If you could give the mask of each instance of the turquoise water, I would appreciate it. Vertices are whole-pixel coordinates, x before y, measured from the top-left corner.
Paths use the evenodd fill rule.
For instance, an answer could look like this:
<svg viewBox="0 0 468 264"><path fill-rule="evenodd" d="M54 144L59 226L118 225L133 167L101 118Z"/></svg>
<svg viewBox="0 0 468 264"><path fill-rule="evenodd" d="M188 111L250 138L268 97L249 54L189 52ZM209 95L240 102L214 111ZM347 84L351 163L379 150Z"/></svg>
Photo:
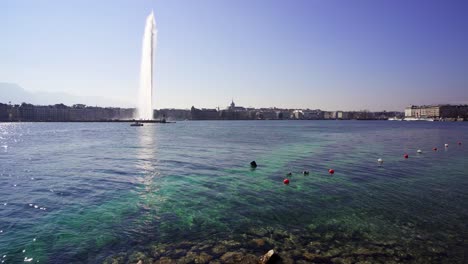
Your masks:
<svg viewBox="0 0 468 264"><path fill-rule="evenodd" d="M100 263L104 261L129 262L141 260L146 263L163 258L190 264L189 256L210 256L205 259L229 263L227 252L236 252L245 258L237 261L247 263L247 257L257 257L274 247L285 260L329 263L352 262L466 263L468 259L468 123L363 121L215 121L211 122L179 122L175 124L147 124L143 127L131 127L127 124L89 123L0 123L0 259L6 263ZM248 164L255 159L259 167L253 171ZM377 158L384 159L383 165L378 167ZM328 168L336 170L333 176L328 175ZM285 177L290 179L290 185L282 184ZM311 171L309 175L302 175L303 170ZM409 153L409 159L402 158L405 153Z"/></svg>

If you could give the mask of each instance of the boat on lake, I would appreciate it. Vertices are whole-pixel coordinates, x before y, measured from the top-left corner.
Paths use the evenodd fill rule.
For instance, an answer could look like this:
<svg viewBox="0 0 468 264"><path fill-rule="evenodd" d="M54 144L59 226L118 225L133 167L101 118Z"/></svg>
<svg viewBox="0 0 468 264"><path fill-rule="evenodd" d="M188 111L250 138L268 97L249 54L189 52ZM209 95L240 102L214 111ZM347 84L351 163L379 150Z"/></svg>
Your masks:
<svg viewBox="0 0 468 264"><path fill-rule="evenodd" d="M141 123L137 121L137 122L131 124L130 126L143 126L143 123Z"/></svg>
<svg viewBox="0 0 468 264"><path fill-rule="evenodd" d="M434 118L420 117L406 117L402 120L407 121L429 121L431 122L436 120Z"/></svg>

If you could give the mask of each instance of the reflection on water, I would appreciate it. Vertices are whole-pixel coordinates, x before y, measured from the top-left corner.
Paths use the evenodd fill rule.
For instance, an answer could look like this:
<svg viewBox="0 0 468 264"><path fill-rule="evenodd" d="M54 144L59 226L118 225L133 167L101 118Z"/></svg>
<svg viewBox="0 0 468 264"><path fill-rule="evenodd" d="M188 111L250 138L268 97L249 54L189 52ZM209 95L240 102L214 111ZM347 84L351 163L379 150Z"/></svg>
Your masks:
<svg viewBox="0 0 468 264"><path fill-rule="evenodd" d="M160 174L157 170L158 161L157 154L158 150L157 139L157 127L153 124L146 124L142 127L138 127L136 135L138 139L138 143L136 155L137 159L136 168L141 171L142 179L140 179L143 186L139 192L140 198L139 205L147 214L139 217L145 219L150 218L156 214L155 211L158 207L157 202L161 201L160 192L160 186L155 178L160 177Z"/></svg>
<svg viewBox="0 0 468 264"><path fill-rule="evenodd" d="M156 130L154 125L147 124L142 127L136 127L137 131L136 134L138 141L137 151L136 155L137 159L137 169L143 171L144 177L143 182L145 186L150 186L156 173L156 167L155 163L157 159L156 156L157 147L155 139L156 139Z"/></svg>

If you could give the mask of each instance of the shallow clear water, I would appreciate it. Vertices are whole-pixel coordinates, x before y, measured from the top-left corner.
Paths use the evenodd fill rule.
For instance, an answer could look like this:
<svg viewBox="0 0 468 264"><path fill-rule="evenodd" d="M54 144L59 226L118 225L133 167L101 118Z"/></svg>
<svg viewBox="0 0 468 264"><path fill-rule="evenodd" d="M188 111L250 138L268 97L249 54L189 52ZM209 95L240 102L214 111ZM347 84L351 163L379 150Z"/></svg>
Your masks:
<svg viewBox="0 0 468 264"><path fill-rule="evenodd" d="M128 262L130 254L141 251L156 260L160 255L151 252L151 247L193 243L214 245L220 241L238 241L242 245L231 248L259 256L270 247L286 252L292 260L307 259L305 253L313 240L321 245L313 252L326 262L333 258L357 257L364 248L375 250L377 246L387 251L371 256L376 260L381 257L399 262L428 262L465 263L468 258L468 123L364 121L216 121L212 122L180 122L173 124L147 124L143 127L132 127L124 123L0 123L0 260L10 264L32 259L32 263L102 262L106 257L127 254L122 258ZM261 238L268 242L264 248L249 244L250 239ZM292 172L289 185L283 185L287 172ZM248 164L255 159L259 167L253 171ZM384 160L383 166L377 166L378 157ZM328 168L336 170L333 176L328 175ZM301 175L303 170L310 170L310 175ZM221 254L210 253L216 260ZM274 232L287 232L283 237ZM402 158L405 153L409 153L409 159Z"/></svg>

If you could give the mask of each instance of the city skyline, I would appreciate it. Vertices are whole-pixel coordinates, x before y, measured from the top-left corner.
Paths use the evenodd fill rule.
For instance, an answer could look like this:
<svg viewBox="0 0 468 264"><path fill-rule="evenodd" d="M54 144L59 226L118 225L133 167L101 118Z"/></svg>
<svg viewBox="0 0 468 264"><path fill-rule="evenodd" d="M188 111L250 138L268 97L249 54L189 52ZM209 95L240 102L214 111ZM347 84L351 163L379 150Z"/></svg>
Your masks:
<svg viewBox="0 0 468 264"><path fill-rule="evenodd" d="M57 1L44 1L40 3L25 1L2 1L0 11L3 24L0 28L0 35L8 41L0 43L0 82L16 83L33 93L47 92L115 99L122 102L121 107L134 107L137 95L142 28L146 14L153 8L159 26L160 36L155 64L155 108L188 108L194 105L212 109L233 98L244 106L349 110L401 110L411 104L453 104L468 103L466 92L468 85L468 52L467 19L468 4L462 0L442 3L436 1L390 2L359 1L346 3L334 1L255 1L208 1L196 4L178 1L154 2L105 1L97 3L86 1L71 4Z"/></svg>

